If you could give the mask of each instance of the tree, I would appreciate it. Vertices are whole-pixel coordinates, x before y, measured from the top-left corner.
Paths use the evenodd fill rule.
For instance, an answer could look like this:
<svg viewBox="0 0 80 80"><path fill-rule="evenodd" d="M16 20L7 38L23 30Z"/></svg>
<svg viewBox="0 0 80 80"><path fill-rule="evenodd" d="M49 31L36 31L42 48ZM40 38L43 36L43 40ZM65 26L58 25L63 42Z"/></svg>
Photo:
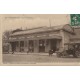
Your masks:
<svg viewBox="0 0 80 80"><path fill-rule="evenodd" d="M2 45L4 54L6 52L10 53L9 52L9 42L8 44L9 40L9 37L11 33L11 31L9 30L7 30L3 32L2 39Z"/></svg>
<svg viewBox="0 0 80 80"><path fill-rule="evenodd" d="M3 42L8 42L9 41L9 37L11 33L11 31L9 30L7 30L3 32L2 38Z"/></svg>

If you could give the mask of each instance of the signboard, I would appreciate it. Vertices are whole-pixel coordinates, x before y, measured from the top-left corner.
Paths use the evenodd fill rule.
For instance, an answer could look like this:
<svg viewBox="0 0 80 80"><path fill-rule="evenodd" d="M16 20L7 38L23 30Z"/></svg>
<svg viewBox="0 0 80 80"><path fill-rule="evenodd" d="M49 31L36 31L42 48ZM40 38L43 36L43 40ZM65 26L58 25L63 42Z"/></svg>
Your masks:
<svg viewBox="0 0 80 80"><path fill-rule="evenodd" d="M80 26L80 14L70 14L71 22L71 26Z"/></svg>

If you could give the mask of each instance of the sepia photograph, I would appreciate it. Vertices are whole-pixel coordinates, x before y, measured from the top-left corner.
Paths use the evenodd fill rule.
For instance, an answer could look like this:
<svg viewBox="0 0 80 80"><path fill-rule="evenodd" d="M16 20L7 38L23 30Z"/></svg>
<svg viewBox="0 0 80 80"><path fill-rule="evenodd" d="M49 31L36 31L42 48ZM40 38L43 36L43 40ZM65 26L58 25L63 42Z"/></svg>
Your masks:
<svg viewBox="0 0 80 80"><path fill-rule="evenodd" d="M66 0L68 1L62 0L0 0L0 80L80 80L80 35L80 8L79 10L80 1L78 0Z"/></svg>
<svg viewBox="0 0 80 80"><path fill-rule="evenodd" d="M3 14L1 15L2 33L2 63L5 64L40 64L51 63L49 64L62 63L66 63L64 64L71 63L75 63L79 64L80 62L80 14Z"/></svg>

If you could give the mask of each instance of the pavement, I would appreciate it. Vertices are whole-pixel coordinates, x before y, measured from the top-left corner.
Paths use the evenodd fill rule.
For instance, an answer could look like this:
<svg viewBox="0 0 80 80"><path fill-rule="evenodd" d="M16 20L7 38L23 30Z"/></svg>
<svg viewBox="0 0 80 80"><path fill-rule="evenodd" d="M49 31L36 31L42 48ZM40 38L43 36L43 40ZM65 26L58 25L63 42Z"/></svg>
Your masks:
<svg viewBox="0 0 80 80"><path fill-rule="evenodd" d="M32 53L20 52L14 52L15 55L18 55L16 54L21 55L25 55L23 54L28 55L49 55L49 53ZM51 54L55 56L56 56L56 53ZM9 52L9 54L12 54L12 52ZM8 54L7 52L6 54Z"/></svg>
<svg viewBox="0 0 80 80"><path fill-rule="evenodd" d="M8 63L13 64L14 63L19 64L26 63L24 64L29 63L71 63L69 62L74 63L80 63L80 58L74 58L71 56L67 58L59 58L55 55L57 54L54 54L51 56L48 55L48 53L27 53L29 54L25 53L17 53L17 52L13 54L9 53L10 54L3 54L3 63Z"/></svg>

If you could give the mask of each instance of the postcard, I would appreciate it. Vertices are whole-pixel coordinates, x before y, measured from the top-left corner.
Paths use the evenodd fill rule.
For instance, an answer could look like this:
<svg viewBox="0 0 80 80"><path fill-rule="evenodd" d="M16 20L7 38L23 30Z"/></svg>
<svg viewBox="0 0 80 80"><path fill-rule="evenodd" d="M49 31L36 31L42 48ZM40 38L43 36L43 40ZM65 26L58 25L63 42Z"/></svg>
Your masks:
<svg viewBox="0 0 80 80"><path fill-rule="evenodd" d="M1 34L1 40L0 42L1 46L0 61L1 65L29 65L34 66L32 65L49 66L57 66L64 65L62 66L68 65L73 66L71 65L77 66L75 65L79 66L80 64L80 14L0 14Z"/></svg>

